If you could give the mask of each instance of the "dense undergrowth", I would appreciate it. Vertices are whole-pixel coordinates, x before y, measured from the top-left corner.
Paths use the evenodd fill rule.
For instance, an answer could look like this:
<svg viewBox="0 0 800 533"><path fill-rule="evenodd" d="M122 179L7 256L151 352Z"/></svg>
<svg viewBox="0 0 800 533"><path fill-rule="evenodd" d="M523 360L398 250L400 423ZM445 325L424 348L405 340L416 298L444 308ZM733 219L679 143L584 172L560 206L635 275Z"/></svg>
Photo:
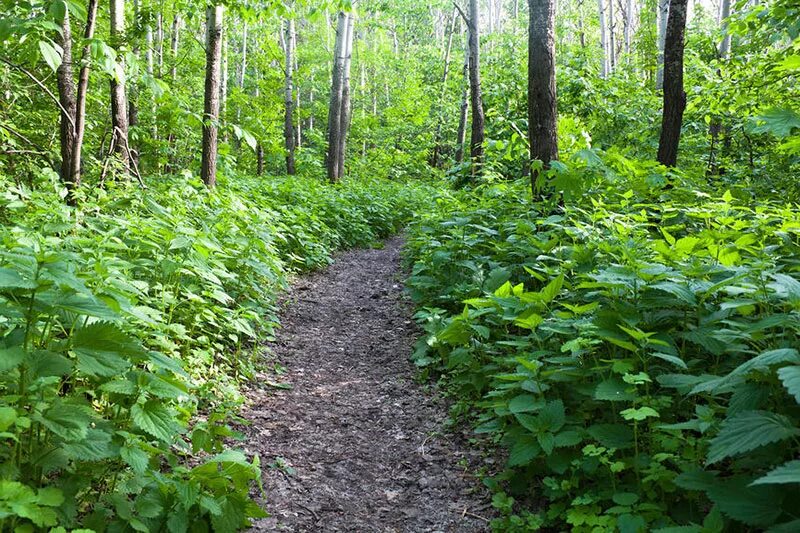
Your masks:
<svg viewBox="0 0 800 533"><path fill-rule="evenodd" d="M226 424L235 413L238 379L252 374L260 341L269 337L276 322L274 300L292 272L324 266L337 248L371 244L397 230L430 195L422 186L410 187L386 181L354 179L335 187L310 179L236 177L213 192L188 175L152 183L146 192L109 183L110 191L95 190L75 208L63 204L63 188L48 170L45 187L5 186L0 203L0 327L4 333L0 341L0 530L30 531L54 526L109 531L235 531L263 512L250 500L249 491L260 482L259 460L224 446L223 440L235 436Z"/></svg>
<svg viewBox="0 0 800 533"><path fill-rule="evenodd" d="M599 178L585 194L569 198L563 207L550 203L531 203L526 183L497 182L439 196L437 208L412 225L407 254L414 266L408 289L419 307L417 317L427 333L417 344L414 361L431 375L438 375L454 397L453 418L474 422L478 432L508 451L506 468L485 482L495 491L494 503L504 516L493 523L497 531L535 530L704 532L757 530L796 531L800 526L794 508L800 500L800 407L800 344L797 313L800 308L800 212L793 206L770 200L754 200L749 190L705 192L671 175L675 188L662 189L657 170L620 158L604 158L602 174L617 176L614 184Z"/></svg>

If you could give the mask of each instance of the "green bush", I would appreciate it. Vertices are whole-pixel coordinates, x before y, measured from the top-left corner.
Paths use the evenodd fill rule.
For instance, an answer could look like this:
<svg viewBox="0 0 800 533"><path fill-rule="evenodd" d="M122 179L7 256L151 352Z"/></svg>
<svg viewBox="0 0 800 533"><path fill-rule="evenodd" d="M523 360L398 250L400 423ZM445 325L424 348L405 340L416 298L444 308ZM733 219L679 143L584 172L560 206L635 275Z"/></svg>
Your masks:
<svg viewBox="0 0 800 533"><path fill-rule="evenodd" d="M28 531L56 526L89 528L99 531L235 531L263 513L248 496L252 485L260 482L260 463L222 445L224 439L237 436L226 425L238 404L237 381L251 374L260 345L276 325L275 298L291 273L326 265L335 249L369 244L399 229L428 195L421 189L377 180L353 180L336 187L303 178L235 179L210 192L189 176L166 179L144 191L110 183L111 191L95 191L75 208L64 206L57 178L45 172L46 187L34 191L7 184L1 194L0 269L0 530Z"/></svg>
<svg viewBox="0 0 800 533"><path fill-rule="evenodd" d="M456 399L452 415L474 421L478 432L508 450L507 469L486 482L497 491L494 505L506 515L494 523L498 531L528 531L544 526L577 531L711 531L757 529L792 532L800 527L793 510L800 500L800 471L796 460L800 445L800 347L798 313L800 309L800 213L794 206L737 200L731 192L712 196L680 185L668 191L646 189L621 179L614 185L593 186L582 196L571 196L564 206L530 203L526 184L495 184L438 198L438 207L411 227L407 254L414 266L408 289L420 308L416 316L427 333L417 344L414 360L425 372L438 374ZM637 165L629 174L648 177L649 171Z"/></svg>

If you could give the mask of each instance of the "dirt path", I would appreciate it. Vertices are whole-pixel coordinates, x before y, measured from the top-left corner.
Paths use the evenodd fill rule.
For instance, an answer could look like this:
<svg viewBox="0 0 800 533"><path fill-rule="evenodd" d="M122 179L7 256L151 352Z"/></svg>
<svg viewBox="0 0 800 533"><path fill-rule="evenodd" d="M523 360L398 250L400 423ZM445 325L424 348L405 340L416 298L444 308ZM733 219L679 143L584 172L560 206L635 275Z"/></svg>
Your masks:
<svg viewBox="0 0 800 533"><path fill-rule="evenodd" d="M266 505L272 516L255 524L256 531L461 532L488 531L486 498L473 492L479 483L467 473L476 459L460 439L441 430L447 407L427 393L414 381L414 369L407 359L416 335L408 306L402 298L399 250L402 243L397 237L378 250L354 250L341 254L328 270L302 280L293 288L282 317L283 326L272 349L286 374L263 376L261 388L249 392L252 404L244 416L253 423L246 430L249 449L261 455L268 498ZM293 385L291 390L280 390L265 384L270 379Z"/></svg>

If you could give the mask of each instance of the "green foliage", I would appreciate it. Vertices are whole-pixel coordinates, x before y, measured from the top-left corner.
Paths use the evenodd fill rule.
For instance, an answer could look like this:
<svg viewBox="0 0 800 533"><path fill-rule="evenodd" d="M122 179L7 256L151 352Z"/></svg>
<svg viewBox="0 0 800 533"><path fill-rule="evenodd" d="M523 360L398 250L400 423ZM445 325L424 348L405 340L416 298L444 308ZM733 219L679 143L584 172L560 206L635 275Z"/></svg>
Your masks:
<svg viewBox="0 0 800 533"><path fill-rule="evenodd" d="M797 270L799 214L795 208L763 200L754 206L744 190L707 194L683 184L666 191L647 186L652 171L644 164L597 151L597 161L581 172L569 162L562 171L584 176L582 192L564 205L529 203L526 183L488 183L470 191L438 195L436 210L412 225L407 255L413 265L408 290L420 309L416 316L426 333L417 345L413 360L426 373L439 375L455 400L451 416L469 421L491 442L508 449L507 467L490 484L513 499L495 525L498 531L533 530L537 527L519 525L536 516L543 526L576 531L608 530L719 531L740 526L791 528L793 509L800 500L796 462L800 415L797 409L800 284ZM591 168L607 168L614 179L591 179ZM543 502L534 516L524 510L531 501Z"/></svg>
<svg viewBox="0 0 800 533"><path fill-rule="evenodd" d="M238 436L227 425L238 403L237 382L252 373L261 341L269 337L276 325L275 298L293 272L325 266L335 249L369 244L397 230L429 193L422 187L355 179L335 188L305 178L258 180L242 177L213 193L191 177L167 179L146 191L120 186L82 198L77 209L60 203L60 186L53 175L48 186L34 190L4 183L0 211L6 222L0 234L0 460L0 529L27 531L34 527L87 527L97 531L128 529L143 531L236 531L263 513L250 498L251 487L260 483L260 463L225 447L225 441Z"/></svg>

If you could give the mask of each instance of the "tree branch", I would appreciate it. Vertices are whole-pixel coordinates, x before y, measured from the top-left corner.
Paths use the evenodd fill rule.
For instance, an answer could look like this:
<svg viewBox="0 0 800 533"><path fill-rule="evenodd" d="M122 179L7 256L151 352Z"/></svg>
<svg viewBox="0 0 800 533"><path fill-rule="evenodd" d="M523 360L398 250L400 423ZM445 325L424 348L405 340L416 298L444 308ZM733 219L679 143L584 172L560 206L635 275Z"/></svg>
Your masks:
<svg viewBox="0 0 800 533"><path fill-rule="evenodd" d="M465 23L469 26L470 25L470 21L464 12L458 4L458 3L454 1L453 3L455 7L463 19Z"/></svg>
<svg viewBox="0 0 800 533"><path fill-rule="evenodd" d="M15 64L0 56L0 61L13 68L20 71L26 75L47 93L60 109L71 125L74 132L75 128L75 124L72 118L65 108L61 104L57 97L49 90L43 82L42 82L26 69L24 67Z"/></svg>

